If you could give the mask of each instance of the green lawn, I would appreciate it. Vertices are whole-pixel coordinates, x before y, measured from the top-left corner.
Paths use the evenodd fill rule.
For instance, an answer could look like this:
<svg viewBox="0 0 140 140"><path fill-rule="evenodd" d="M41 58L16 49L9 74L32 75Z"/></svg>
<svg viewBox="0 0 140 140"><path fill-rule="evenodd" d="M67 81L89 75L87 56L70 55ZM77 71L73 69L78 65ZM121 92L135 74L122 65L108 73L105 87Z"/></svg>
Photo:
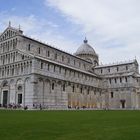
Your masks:
<svg viewBox="0 0 140 140"><path fill-rule="evenodd" d="M0 140L140 140L140 111L12 111L0 110Z"/></svg>

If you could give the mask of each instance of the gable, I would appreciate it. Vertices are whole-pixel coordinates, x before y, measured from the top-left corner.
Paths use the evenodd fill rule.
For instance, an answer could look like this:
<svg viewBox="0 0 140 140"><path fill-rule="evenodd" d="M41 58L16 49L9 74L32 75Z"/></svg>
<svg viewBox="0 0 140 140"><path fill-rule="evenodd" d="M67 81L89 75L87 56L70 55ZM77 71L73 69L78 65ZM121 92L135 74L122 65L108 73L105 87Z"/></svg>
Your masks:
<svg viewBox="0 0 140 140"><path fill-rule="evenodd" d="M19 30L15 28L9 26L9 27L5 29L3 33L0 34L0 41L3 41L10 38L19 34L20 34L24 33L19 29Z"/></svg>

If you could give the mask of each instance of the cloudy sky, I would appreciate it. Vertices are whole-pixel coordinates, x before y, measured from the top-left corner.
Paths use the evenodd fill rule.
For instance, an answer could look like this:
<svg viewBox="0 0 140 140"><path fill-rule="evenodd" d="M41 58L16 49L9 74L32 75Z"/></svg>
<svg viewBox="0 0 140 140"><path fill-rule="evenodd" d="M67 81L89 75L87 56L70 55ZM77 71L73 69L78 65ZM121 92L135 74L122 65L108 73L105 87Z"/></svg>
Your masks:
<svg viewBox="0 0 140 140"><path fill-rule="evenodd" d="M140 0L83 0L0 0L0 33L8 26L9 19L12 23L12 26L17 27L20 25L25 34L46 42L61 49L71 53L74 53L78 47L82 44L84 37L86 36L88 40L88 43L92 45L95 50L99 55L100 59L100 63L106 64L121 61L126 61L134 59L136 57L140 64Z"/></svg>

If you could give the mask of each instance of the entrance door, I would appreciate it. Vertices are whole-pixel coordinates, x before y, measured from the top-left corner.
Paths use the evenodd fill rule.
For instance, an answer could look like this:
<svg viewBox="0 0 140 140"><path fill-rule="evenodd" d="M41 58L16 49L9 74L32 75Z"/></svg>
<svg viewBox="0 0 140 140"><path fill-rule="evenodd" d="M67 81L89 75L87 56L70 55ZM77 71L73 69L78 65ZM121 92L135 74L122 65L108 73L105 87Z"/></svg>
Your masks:
<svg viewBox="0 0 140 140"><path fill-rule="evenodd" d="M3 106L6 107L7 107L8 99L8 91L6 90L7 91L3 91Z"/></svg>
<svg viewBox="0 0 140 140"><path fill-rule="evenodd" d="M121 107L124 108L125 108L125 100L121 100Z"/></svg>
<svg viewBox="0 0 140 140"><path fill-rule="evenodd" d="M18 104L22 104L22 94L18 94Z"/></svg>

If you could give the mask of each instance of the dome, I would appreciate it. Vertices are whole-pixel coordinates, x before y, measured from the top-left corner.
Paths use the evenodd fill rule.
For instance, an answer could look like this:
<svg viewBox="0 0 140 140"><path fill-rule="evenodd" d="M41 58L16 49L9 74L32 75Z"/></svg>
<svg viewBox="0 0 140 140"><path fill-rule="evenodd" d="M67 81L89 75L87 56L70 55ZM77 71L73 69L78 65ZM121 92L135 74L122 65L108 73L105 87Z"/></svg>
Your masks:
<svg viewBox="0 0 140 140"><path fill-rule="evenodd" d="M84 42L77 50L75 54L75 55L79 55L86 54L96 55L96 53L94 49L88 44L88 40L85 38L86 39L82 42Z"/></svg>

